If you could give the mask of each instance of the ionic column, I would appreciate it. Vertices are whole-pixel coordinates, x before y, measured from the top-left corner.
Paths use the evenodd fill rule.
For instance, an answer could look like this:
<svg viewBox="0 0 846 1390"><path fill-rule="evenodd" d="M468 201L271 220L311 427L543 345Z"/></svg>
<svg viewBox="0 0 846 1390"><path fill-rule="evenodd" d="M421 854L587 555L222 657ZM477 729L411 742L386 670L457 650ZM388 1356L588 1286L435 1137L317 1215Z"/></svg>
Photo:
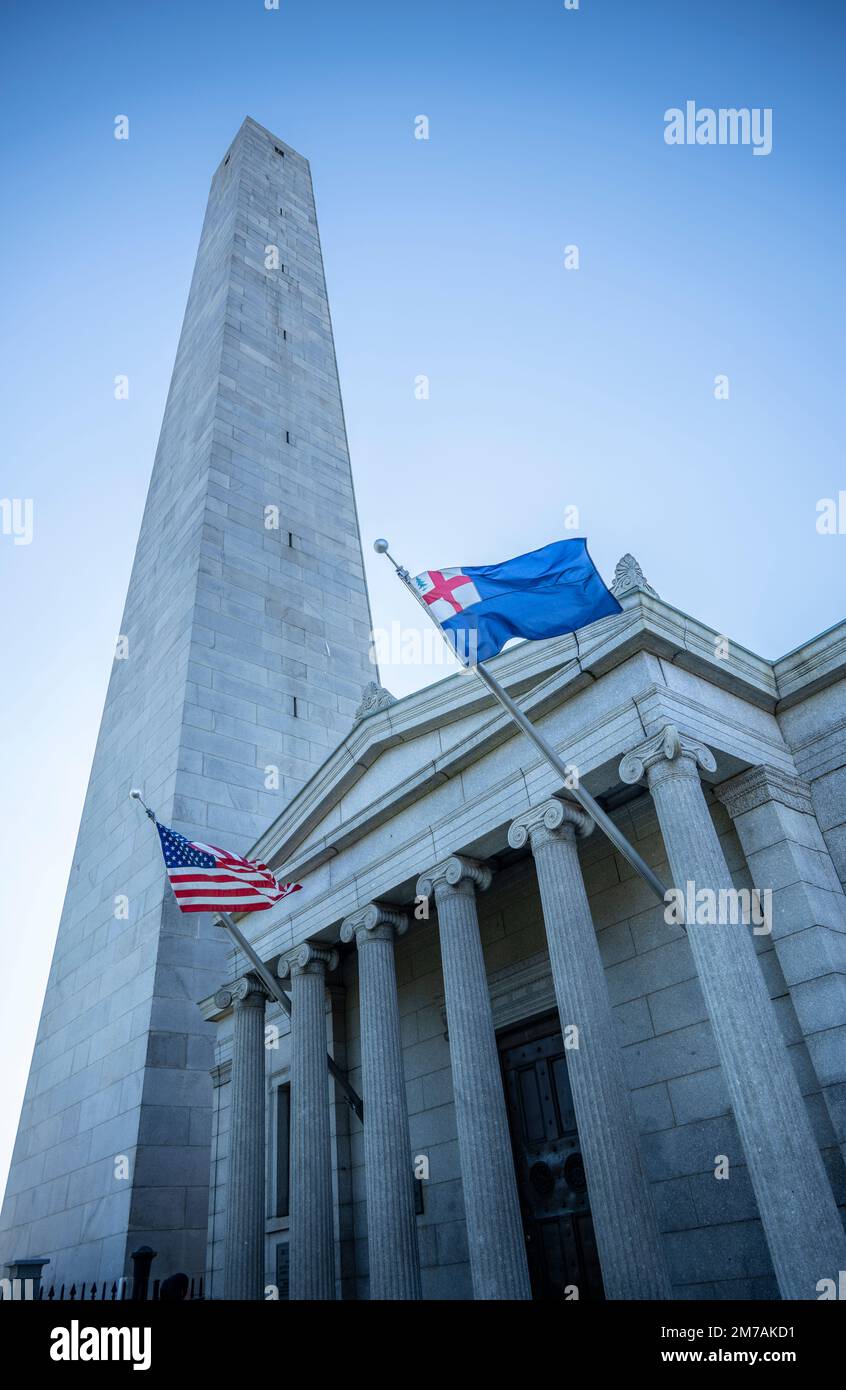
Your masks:
<svg viewBox="0 0 846 1390"><path fill-rule="evenodd" d="M219 1008L233 1007L234 1031L232 1066L228 1183L224 1263L224 1292L226 1300L261 1300L264 1288L265 1162L265 1061L264 1034L266 990L257 978L249 975L217 992L215 1001Z"/></svg>
<svg viewBox="0 0 846 1390"><path fill-rule="evenodd" d="M379 904L373 904L344 921L341 930L342 941L355 941L358 954L364 1114L364 1147L370 1286L371 1300L418 1300L421 1292L408 1113L402 1054L393 940L407 929L407 917Z"/></svg>
<svg viewBox="0 0 846 1390"><path fill-rule="evenodd" d="M290 1225L290 1300L333 1300L336 1295L332 1189L329 1079L327 1056L325 973L337 966L338 952L304 944L294 957L279 963L278 974L291 980L291 1142Z"/></svg>
<svg viewBox="0 0 846 1390"><path fill-rule="evenodd" d="M648 1180L643 1170L630 1092L626 1079L604 972L579 862L577 839L592 832L593 822L578 807L551 799L514 820L507 837L512 848L522 848L529 839L536 866L557 1005L564 1037L574 1025L578 1031L575 1045L567 1049L567 1068L588 1184L592 1216L606 1296L610 1299L642 1300L671 1298L672 1294Z"/></svg>
<svg viewBox="0 0 846 1390"><path fill-rule="evenodd" d="M748 925L702 925L686 920L687 934L708 1011L759 1210L782 1296L786 1299L817 1299L816 1283L822 1278L837 1278L837 1271L846 1268L846 1242L833 1195L778 1025ZM733 883L701 788L697 766L714 772L716 761L705 746L669 726L624 757L619 770L624 782L635 783L645 774L656 806L675 887L692 900L700 890L733 890Z"/></svg>
<svg viewBox="0 0 846 1390"><path fill-rule="evenodd" d="M527 1300L531 1297L523 1231L499 1061L475 902L475 888L488 888L492 872L474 861L456 856L435 867L418 881L417 896L434 897L437 907L458 1137L474 1297L478 1299Z"/></svg>

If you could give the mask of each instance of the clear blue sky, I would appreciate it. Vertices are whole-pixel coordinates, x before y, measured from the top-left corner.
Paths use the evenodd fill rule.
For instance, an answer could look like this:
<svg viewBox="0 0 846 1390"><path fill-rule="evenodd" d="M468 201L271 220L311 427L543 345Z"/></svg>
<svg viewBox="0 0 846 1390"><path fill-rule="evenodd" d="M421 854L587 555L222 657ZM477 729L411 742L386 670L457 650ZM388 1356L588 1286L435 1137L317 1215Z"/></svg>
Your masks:
<svg viewBox="0 0 846 1390"><path fill-rule="evenodd" d="M429 0L424 4L283 0L278 12L255 0L6 3L3 13L3 106L4 440L0 496L34 498L35 540L19 548L0 535L3 652L2 727L0 1026L4 1061L0 1121L0 1179L13 1136L211 174L246 113L311 158L364 538L386 533L411 568L498 560L562 536L564 508L576 504L595 559L605 574L631 549L662 596L765 656L779 655L842 617L846 537L816 534L816 502L846 487L842 447L842 73L844 8L838 0L586 0L572 13L559 1ZM746 148L670 148L663 142L663 112L690 99L702 106L772 107L774 152L762 159ZM376 624L409 615L384 562L368 554ZM384 681L401 694L438 673L385 668ZM115 374L129 374L130 400L113 400ZM115 115L129 115L130 141L113 140ZM413 139L414 116L430 117L430 141ZM580 246L581 269L564 270L564 246ZM730 400L714 401L716 374L729 374ZM414 399L416 375L431 378L430 400Z"/></svg>

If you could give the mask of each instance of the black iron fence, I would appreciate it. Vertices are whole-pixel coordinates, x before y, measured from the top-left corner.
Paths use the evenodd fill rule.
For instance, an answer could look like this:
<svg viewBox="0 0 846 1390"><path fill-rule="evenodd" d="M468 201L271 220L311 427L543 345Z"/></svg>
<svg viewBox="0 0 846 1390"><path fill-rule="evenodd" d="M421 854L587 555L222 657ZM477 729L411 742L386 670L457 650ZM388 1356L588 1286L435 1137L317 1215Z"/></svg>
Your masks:
<svg viewBox="0 0 846 1390"><path fill-rule="evenodd" d="M106 1281L76 1284L45 1287L42 1283L37 1296L40 1301L72 1301L76 1300L105 1301L160 1301L161 1280L155 1278L144 1295L136 1295L133 1290L133 1281L130 1277L110 1282ZM190 1278L185 1298L190 1299L204 1299L204 1278L200 1276Z"/></svg>
<svg viewBox="0 0 846 1390"><path fill-rule="evenodd" d="M49 1261L20 1262L19 1266L10 1266L10 1277L0 1279L0 1300L119 1302L200 1300L204 1298L204 1276L173 1275L168 1278L151 1278L151 1267L158 1254L149 1247L143 1246L131 1253L133 1273L113 1280L47 1284L40 1272L41 1266Z"/></svg>

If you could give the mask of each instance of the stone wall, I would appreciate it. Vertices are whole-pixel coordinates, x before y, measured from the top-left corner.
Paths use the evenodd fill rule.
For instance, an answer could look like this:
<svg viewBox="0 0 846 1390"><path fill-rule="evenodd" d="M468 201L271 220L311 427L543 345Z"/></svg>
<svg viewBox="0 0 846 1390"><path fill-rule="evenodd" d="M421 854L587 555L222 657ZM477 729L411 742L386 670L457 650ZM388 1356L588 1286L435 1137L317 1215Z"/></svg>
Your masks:
<svg viewBox="0 0 846 1390"><path fill-rule="evenodd" d="M779 722L795 759L797 771L810 785L816 817L842 884L846 887L846 681L839 681L778 714Z"/></svg>

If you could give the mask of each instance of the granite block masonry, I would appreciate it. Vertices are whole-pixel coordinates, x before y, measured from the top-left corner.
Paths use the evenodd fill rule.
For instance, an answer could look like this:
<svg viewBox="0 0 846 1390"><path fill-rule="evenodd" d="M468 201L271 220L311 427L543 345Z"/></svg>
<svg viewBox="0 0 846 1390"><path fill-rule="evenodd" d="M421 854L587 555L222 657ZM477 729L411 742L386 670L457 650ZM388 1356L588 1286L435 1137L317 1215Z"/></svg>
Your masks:
<svg viewBox="0 0 846 1390"><path fill-rule="evenodd" d="M155 835L126 795L137 784L162 819L189 836L245 852L349 730L363 688L375 673L369 659L370 617L309 163L277 137L247 118L214 174L130 583L42 1013L0 1226L0 1265L27 1257L48 1257L44 1282L113 1279L127 1268L128 1251L146 1243L159 1252L155 1273L203 1271L208 1198L213 1030L195 1006L229 974L225 940L206 915L181 916L168 894Z"/></svg>

